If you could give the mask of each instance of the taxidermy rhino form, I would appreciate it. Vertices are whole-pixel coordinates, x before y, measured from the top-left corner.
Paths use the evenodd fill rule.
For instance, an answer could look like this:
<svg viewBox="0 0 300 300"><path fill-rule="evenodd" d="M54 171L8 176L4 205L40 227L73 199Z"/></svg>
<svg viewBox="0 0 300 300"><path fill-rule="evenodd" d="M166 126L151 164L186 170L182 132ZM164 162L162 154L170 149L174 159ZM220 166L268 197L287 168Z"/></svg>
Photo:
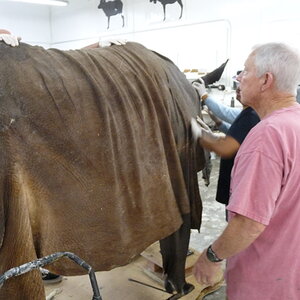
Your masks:
<svg viewBox="0 0 300 300"><path fill-rule="evenodd" d="M179 293L190 288L185 282L184 267L191 228L200 228L202 207L198 189L197 172L204 167L203 149L195 149L190 130L190 119L200 113L200 106L196 92L177 67L169 60L135 43L128 43L124 46L71 51L49 50L24 44L16 48L0 44L0 152L0 275L11 268L55 252L70 251L85 260L97 271L108 270L128 263L153 242L160 240L166 276L166 288L175 288ZM42 300L45 296L40 274L36 270L6 281L0 291L0 299ZM81 268L67 260L63 259L48 266L51 271L64 275L78 275L83 273Z"/></svg>

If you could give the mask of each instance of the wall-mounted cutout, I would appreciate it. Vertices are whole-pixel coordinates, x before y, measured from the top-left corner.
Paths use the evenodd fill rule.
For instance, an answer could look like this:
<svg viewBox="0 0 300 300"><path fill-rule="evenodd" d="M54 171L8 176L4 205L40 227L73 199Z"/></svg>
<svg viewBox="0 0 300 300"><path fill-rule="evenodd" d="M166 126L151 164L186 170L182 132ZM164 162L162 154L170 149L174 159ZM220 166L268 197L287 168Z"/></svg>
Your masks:
<svg viewBox="0 0 300 300"><path fill-rule="evenodd" d="M123 12L123 2L120 0L108 1L104 0L100 0L100 2L98 6L98 9L102 9L108 19L107 29L109 29L110 25L110 17L113 16L120 14L122 19L122 27L124 27L125 23Z"/></svg>
<svg viewBox="0 0 300 300"><path fill-rule="evenodd" d="M183 5L182 0L150 0L150 2L154 2L155 5L157 2L157 1L161 3L163 7L164 18L163 21L167 20L166 19L166 5L169 4L175 4L176 2L180 5L181 9L181 12L179 18L180 20L182 17L183 9Z"/></svg>

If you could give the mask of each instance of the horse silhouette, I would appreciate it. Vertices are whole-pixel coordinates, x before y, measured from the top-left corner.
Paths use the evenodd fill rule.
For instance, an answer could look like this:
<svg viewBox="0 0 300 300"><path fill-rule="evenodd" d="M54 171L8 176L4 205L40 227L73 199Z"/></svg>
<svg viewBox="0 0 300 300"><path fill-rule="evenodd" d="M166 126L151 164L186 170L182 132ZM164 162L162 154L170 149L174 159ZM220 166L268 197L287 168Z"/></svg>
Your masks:
<svg viewBox="0 0 300 300"><path fill-rule="evenodd" d="M105 0L100 0L100 4L98 5L98 9L103 9L104 12L108 19L108 24L107 29L109 29L110 23L110 17L119 14L121 14L122 19L122 23L123 23L122 27L124 27L124 17L122 13L123 9L123 2L120 0L108 1L108 2Z"/></svg>
<svg viewBox="0 0 300 300"><path fill-rule="evenodd" d="M150 2L154 2L155 5L157 2L158 1L163 5L164 17L163 21L165 21L166 17L166 5L168 4L172 4L176 2L180 5L181 9L181 13L179 19L181 19L183 11L183 5L182 0L150 0Z"/></svg>

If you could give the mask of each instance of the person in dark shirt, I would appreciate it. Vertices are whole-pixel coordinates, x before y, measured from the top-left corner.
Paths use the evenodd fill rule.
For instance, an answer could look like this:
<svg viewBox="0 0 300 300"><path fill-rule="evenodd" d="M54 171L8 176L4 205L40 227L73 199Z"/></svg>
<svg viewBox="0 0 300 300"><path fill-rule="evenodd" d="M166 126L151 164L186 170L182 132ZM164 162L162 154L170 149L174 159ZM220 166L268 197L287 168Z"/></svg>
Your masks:
<svg viewBox="0 0 300 300"><path fill-rule="evenodd" d="M227 135L236 140L236 141L240 146L250 131L260 120L257 114L252 108L248 107L244 107L242 111L235 120L229 129ZM228 205L230 193L229 194L230 186L230 182L231 172L237 151L234 153L232 153L232 157L226 158L222 158L222 155L221 155L219 175L217 188L216 199L219 202Z"/></svg>
<svg viewBox="0 0 300 300"><path fill-rule="evenodd" d="M219 175L218 183L217 187L216 200L221 203L228 205L230 194L229 192L230 188L230 182L231 172L236 154L240 146L250 131L260 120L255 111L250 107L244 105L242 110L230 127L225 137L218 137L212 133L208 127L199 118L198 122L193 119L191 125L194 138L200 141L201 145L207 149L214 152L221 157ZM241 102L239 86L237 88L236 99ZM195 88L201 97L204 90L203 87L201 89Z"/></svg>

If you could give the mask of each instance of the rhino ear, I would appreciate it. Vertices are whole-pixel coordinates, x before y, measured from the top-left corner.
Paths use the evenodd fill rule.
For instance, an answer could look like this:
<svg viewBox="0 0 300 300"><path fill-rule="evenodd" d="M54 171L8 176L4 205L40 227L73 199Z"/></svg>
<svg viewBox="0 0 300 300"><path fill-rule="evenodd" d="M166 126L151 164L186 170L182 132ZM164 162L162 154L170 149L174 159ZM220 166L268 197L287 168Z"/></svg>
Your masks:
<svg viewBox="0 0 300 300"><path fill-rule="evenodd" d="M223 64L213 71L211 72L206 74L205 76L201 77L204 81L206 86L214 83L219 80L220 80L221 77L229 59L227 59Z"/></svg>

